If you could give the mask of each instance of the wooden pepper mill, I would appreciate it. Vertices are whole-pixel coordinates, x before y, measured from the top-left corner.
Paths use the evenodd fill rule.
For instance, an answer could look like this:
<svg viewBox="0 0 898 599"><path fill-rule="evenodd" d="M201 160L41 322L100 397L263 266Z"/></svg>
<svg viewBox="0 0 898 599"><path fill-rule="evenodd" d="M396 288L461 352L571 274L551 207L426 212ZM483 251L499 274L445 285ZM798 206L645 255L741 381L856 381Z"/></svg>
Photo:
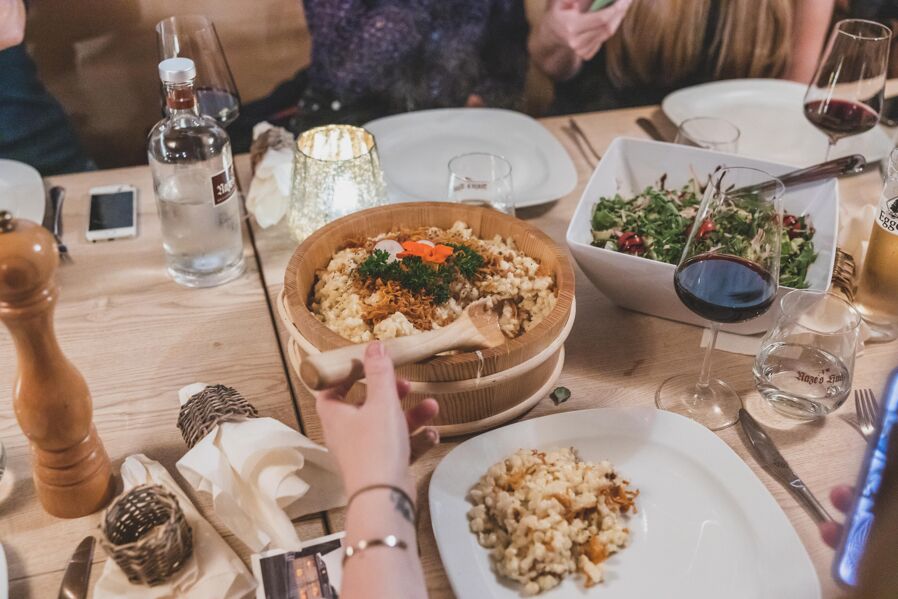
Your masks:
<svg viewBox="0 0 898 599"><path fill-rule="evenodd" d="M57 517L74 518L90 514L102 508L110 499L114 489L109 459L92 422L92 404L88 388L81 374L60 350L53 329L53 310L59 293L53 279L59 261L58 252L52 235L44 228L26 220L15 220L9 212L0 210L0 318L11 332L17 352L18 366L13 392L13 403L17 419L32 448L34 481L38 497L47 512Z"/></svg>

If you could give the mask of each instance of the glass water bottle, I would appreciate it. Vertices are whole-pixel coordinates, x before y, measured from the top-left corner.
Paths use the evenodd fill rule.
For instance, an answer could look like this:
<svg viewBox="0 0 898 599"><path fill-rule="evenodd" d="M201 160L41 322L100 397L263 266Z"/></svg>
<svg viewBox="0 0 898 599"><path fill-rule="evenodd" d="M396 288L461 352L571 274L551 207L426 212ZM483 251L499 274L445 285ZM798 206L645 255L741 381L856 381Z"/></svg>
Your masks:
<svg viewBox="0 0 898 599"><path fill-rule="evenodd" d="M241 222L240 195L237 187L229 136L213 118L199 115L194 85L197 71L192 60L185 58L170 58L159 63L159 74L164 86L167 116L151 130L148 143L148 158L152 171L168 272L177 283L190 287L208 287L223 284L240 276L245 268Z"/></svg>

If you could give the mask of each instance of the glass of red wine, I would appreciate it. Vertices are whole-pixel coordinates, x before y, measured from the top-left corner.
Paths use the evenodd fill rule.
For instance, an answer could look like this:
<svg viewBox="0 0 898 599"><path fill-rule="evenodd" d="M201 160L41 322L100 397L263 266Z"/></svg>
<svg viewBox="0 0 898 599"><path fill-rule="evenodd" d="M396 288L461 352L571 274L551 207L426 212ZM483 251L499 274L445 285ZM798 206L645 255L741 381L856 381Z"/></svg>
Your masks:
<svg viewBox="0 0 898 599"><path fill-rule="evenodd" d="M711 322L711 337L697 381L694 374L680 374L666 380L656 392L656 406L685 415L714 431L735 424L742 403L737 393L726 383L710 376L711 358L721 325L743 322L759 316L769 309L777 295L781 244L783 183L769 174L758 169L735 167L718 170L710 177L674 277L674 285L678 297L689 310Z"/></svg>
<svg viewBox="0 0 898 599"><path fill-rule="evenodd" d="M237 88L213 22L205 16L197 15L172 16L159 22L156 26L158 52L160 60L176 57L190 58L194 61L197 70L196 91L200 114L212 117L225 128L239 116L240 101Z"/></svg>
<svg viewBox="0 0 898 599"><path fill-rule="evenodd" d="M804 112L807 119L828 137L829 143L826 153L827 161L834 145L842 138L863 133L875 127L879 121L883 102L891 35L891 30L880 23L857 19L847 19L837 23L831 35L814 77L807 90L804 99Z"/></svg>

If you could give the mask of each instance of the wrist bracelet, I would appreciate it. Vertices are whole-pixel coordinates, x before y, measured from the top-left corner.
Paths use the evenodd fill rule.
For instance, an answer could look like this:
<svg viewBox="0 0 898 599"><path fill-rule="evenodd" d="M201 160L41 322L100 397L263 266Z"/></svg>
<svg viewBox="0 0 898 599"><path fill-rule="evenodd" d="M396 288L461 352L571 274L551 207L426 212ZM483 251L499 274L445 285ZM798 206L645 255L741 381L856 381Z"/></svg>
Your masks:
<svg viewBox="0 0 898 599"><path fill-rule="evenodd" d="M408 546L405 542L399 539L394 535L389 535L385 537L377 539L362 540L353 545L350 545L345 548L342 564L345 564L348 559L364 551L369 548L381 546L393 549L399 549L406 550Z"/></svg>
<svg viewBox="0 0 898 599"><path fill-rule="evenodd" d="M347 500L347 511L355 499L360 495L373 490L383 489L387 489L403 498L409 507L411 514L402 513L413 524L417 522L417 510L414 502L407 492L400 487L388 484L374 484L363 487L354 492ZM401 510L397 505L397 509Z"/></svg>

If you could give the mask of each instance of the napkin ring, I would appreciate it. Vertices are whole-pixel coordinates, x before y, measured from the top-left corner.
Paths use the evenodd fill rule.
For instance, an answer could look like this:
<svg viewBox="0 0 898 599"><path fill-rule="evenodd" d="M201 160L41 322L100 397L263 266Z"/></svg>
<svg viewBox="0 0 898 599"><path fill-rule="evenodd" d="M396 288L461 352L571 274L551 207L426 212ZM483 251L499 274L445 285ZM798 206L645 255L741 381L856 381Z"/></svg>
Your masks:
<svg viewBox="0 0 898 599"><path fill-rule="evenodd" d="M207 386L200 392L191 396L189 400L182 405L179 414L177 425L187 446L191 449L216 426L222 422L241 417L258 418L258 413L255 407L251 404L235 389L220 384Z"/></svg>
<svg viewBox="0 0 898 599"><path fill-rule="evenodd" d="M105 512L100 524L100 542L106 552L124 572L131 583L155 586L164 583L187 562L193 551L192 530L186 519L175 495L162 486L146 484L137 486L115 500Z"/></svg>

